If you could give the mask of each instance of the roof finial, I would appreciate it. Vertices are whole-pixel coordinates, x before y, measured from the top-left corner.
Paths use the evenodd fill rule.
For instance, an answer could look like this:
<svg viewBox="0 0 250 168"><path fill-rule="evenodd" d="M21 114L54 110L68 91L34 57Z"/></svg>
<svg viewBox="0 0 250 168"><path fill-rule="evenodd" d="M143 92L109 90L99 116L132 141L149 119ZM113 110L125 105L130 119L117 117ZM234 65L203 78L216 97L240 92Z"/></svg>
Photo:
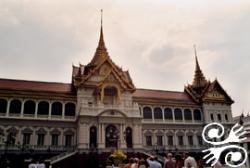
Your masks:
<svg viewBox="0 0 250 168"><path fill-rule="evenodd" d="M90 63L93 64L97 64L101 61L107 56L108 56L107 49L106 50L103 34L103 9L101 9L101 22L100 35L98 44L95 54Z"/></svg>
<svg viewBox="0 0 250 168"><path fill-rule="evenodd" d="M195 44L193 45L195 56L196 58L197 56L196 45Z"/></svg>
<svg viewBox="0 0 250 168"><path fill-rule="evenodd" d="M105 45L103 37L103 24L102 26L103 22L103 9L101 9L101 25L100 36L98 48L99 47L105 48Z"/></svg>
<svg viewBox="0 0 250 168"><path fill-rule="evenodd" d="M200 68L197 55L196 45L195 44L193 45L195 57L196 65L196 70L200 70Z"/></svg>
<svg viewBox="0 0 250 168"><path fill-rule="evenodd" d="M101 28L102 26L103 14L103 9L101 9Z"/></svg>
<svg viewBox="0 0 250 168"><path fill-rule="evenodd" d="M195 59L196 63L195 72L193 83L193 86L198 87L203 87L205 86L207 82L200 68L197 56L196 45L194 44L193 46L195 55Z"/></svg>

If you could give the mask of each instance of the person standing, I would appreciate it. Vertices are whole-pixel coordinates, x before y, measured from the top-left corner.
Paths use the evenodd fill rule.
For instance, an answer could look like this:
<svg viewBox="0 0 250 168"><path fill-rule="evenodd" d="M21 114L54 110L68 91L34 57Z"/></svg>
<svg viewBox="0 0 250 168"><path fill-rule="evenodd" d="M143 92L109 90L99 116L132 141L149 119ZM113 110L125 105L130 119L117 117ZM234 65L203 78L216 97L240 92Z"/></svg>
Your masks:
<svg viewBox="0 0 250 168"><path fill-rule="evenodd" d="M195 159L191 156L190 157L189 153L185 153L185 157L184 166L186 168L197 168L197 164Z"/></svg>
<svg viewBox="0 0 250 168"><path fill-rule="evenodd" d="M131 166L131 168L139 168L139 159L138 158L134 158L134 162Z"/></svg>
<svg viewBox="0 0 250 168"><path fill-rule="evenodd" d="M162 168L175 168L175 164L176 162L173 158L173 157L172 153L168 153L167 156L166 160L165 158L164 167Z"/></svg>
<svg viewBox="0 0 250 168"><path fill-rule="evenodd" d="M123 168L131 168L132 164L134 163L134 159L132 158L130 158L129 161Z"/></svg>
<svg viewBox="0 0 250 168"><path fill-rule="evenodd" d="M175 164L176 168L183 168L184 166L184 156L178 155L175 156L176 163Z"/></svg>
<svg viewBox="0 0 250 168"><path fill-rule="evenodd" d="M149 165L149 168L162 168L162 165L156 160L158 160L157 157L153 156L149 156L151 157L148 157L147 161Z"/></svg>

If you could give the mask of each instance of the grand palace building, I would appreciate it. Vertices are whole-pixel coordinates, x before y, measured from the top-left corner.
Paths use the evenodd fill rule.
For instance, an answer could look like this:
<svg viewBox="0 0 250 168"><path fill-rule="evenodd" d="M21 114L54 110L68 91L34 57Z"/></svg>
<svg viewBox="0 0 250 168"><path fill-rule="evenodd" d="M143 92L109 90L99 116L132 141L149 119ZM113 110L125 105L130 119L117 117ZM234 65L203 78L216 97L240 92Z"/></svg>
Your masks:
<svg viewBox="0 0 250 168"><path fill-rule="evenodd" d="M195 69L193 81L189 84L183 87L183 91L173 91L144 89L136 88L128 71L125 71L113 62L112 58L109 54L105 45L102 27L101 25L99 42L93 58L87 65L72 66L72 83L59 83L21 80L7 79L0 79L0 154L8 152L10 153L27 152L47 154L49 153L60 154L70 151L77 153L87 153L92 150L98 150L98 152L108 152L114 149L121 149L125 151L141 152L154 150L177 151L186 151L199 152L204 146L201 134L205 124L215 121L222 123L226 126L230 127L233 122L231 107L233 101L217 80L211 81L207 80L203 74L199 65L197 57L195 57Z"/></svg>

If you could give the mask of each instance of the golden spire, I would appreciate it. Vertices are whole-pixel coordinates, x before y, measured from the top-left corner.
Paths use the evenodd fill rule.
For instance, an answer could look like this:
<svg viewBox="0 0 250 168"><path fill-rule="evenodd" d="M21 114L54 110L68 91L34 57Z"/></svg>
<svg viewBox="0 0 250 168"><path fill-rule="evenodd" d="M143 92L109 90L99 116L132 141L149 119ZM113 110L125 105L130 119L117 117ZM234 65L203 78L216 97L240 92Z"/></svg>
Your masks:
<svg viewBox="0 0 250 168"><path fill-rule="evenodd" d="M98 46L97 48L105 48L106 49L104 40L103 35L103 25L102 27L103 19L103 11L101 8L101 25L100 36Z"/></svg>
<svg viewBox="0 0 250 168"><path fill-rule="evenodd" d="M195 72L193 81L192 86L196 88L200 88L204 87L207 83L207 81L204 76L200 68L197 56L196 46L194 45L195 60L196 62Z"/></svg>
<svg viewBox="0 0 250 168"><path fill-rule="evenodd" d="M104 39L103 32L103 11L101 8L101 24L100 35L98 44L95 54L90 63L90 64L95 65L96 65L100 62L102 61L100 60L106 59L104 58L108 56L107 48L106 50Z"/></svg>

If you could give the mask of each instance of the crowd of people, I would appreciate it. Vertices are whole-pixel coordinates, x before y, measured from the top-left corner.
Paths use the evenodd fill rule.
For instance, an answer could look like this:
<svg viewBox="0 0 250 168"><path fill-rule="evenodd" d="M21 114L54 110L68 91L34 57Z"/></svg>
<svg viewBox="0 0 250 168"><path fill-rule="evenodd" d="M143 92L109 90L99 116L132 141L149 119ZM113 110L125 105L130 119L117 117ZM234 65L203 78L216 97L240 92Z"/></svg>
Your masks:
<svg viewBox="0 0 250 168"><path fill-rule="evenodd" d="M128 162L123 168L204 168L204 164L202 159L199 159L197 160L188 153L183 153L183 155L179 155L173 156L173 154L172 153L168 153L164 158L164 160L163 161L159 161L157 157L158 156L150 156L146 159L146 163L143 162L143 163L137 158L130 158ZM211 168L221 168L222 166L219 161Z"/></svg>

